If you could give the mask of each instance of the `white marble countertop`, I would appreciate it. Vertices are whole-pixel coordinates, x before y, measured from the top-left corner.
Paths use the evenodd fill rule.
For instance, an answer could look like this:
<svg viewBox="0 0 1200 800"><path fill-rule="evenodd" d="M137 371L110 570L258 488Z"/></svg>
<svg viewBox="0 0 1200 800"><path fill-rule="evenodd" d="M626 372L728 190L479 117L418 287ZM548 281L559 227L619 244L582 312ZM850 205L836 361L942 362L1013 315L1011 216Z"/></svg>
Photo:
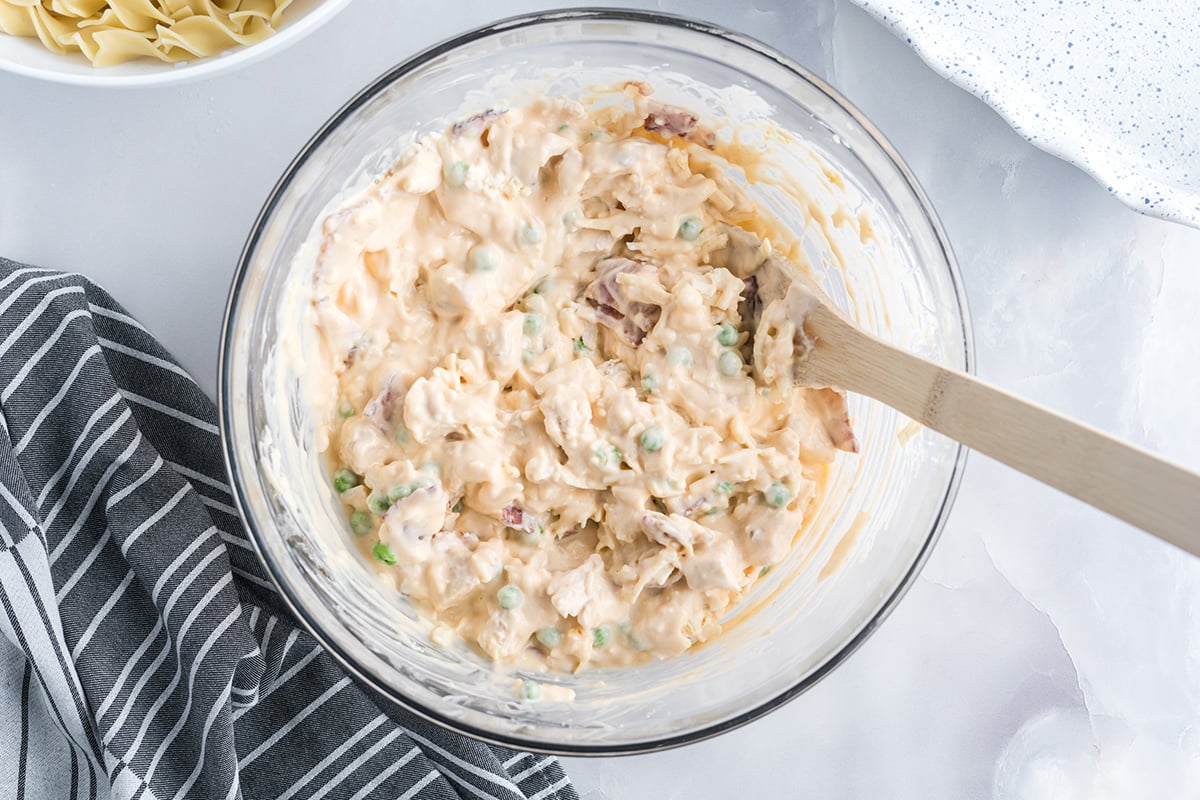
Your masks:
<svg viewBox="0 0 1200 800"><path fill-rule="evenodd" d="M739 731L682 750L624 759L568 760L586 800L755 797L864 798L1171 798L1200 795L1200 563L979 456L972 456L952 519L921 578L881 630L833 676L785 708ZM1200 468L1200 232L1129 212L1085 174L1027 145L986 106L937 76L871 17L842 0L760 0L744 4L660 2L666 10L702 16L762 38L828 78L890 137L932 197L959 257L973 311L980 373L991 381ZM106 92L51 85L0 73L0 253L15 259L86 274L112 291L212 392L219 327L228 284L245 235L276 178L309 135L360 86L418 49L480 22L551 3L450 2L415 17L395 0L359 0L330 25L272 60L233 74L173 88Z"/></svg>

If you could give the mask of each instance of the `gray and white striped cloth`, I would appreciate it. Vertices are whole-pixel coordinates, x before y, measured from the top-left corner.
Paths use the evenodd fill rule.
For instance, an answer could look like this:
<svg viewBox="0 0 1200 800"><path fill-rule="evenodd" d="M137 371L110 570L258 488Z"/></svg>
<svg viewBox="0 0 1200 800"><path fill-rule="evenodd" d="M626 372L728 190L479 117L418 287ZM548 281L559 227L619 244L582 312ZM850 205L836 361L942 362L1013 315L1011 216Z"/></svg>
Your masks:
<svg viewBox="0 0 1200 800"><path fill-rule="evenodd" d="M27 267L0 259L0 643L0 797L33 800L70 798L163 800L170 798L290 800L294 798L472 798L574 800L578 797L557 760L502 750L451 734L383 701L355 683L288 617L261 568L230 502L213 404L149 333L94 284L81 277Z"/></svg>

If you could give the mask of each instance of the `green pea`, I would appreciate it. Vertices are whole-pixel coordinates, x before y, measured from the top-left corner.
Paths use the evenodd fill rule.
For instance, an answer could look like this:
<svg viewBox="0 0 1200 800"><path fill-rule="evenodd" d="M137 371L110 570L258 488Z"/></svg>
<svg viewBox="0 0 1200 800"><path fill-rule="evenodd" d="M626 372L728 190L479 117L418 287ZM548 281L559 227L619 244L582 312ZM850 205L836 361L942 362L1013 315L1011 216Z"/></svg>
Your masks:
<svg viewBox="0 0 1200 800"><path fill-rule="evenodd" d="M408 497L412 494L416 487L412 485L400 485L391 487L386 494L389 504L394 504L399 501Z"/></svg>
<svg viewBox="0 0 1200 800"><path fill-rule="evenodd" d="M663 447L664 441L664 433L660 427L656 426L652 426L645 429L641 434L639 438L639 442L642 448L648 452L658 452Z"/></svg>
<svg viewBox="0 0 1200 800"><path fill-rule="evenodd" d="M397 560L395 555L389 546L381 541L379 541L372 547L372 553L375 559L384 564L389 566L397 564Z"/></svg>
<svg viewBox="0 0 1200 800"><path fill-rule="evenodd" d="M336 470L333 476L333 486L339 494L343 493L359 485L361 481L360 476L346 468Z"/></svg>
<svg viewBox="0 0 1200 800"><path fill-rule="evenodd" d="M771 567L772 566L768 565L761 568L759 575L761 577L765 576L771 571Z"/></svg>
<svg viewBox="0 0 1200 800"><path fill-rule="evenodd" d="M346 419L354 415L355 409L353 405L349 403L343 403L338 410L338 414L342 419Z"/></svg>
<svg viewBox="0 0 1200 800"><path fill-rule="evenodd" d="M740 374L743 366L740 356L735 352L731 350L726 350L719 355L717 362L717 368L721 375L728 377L733 377Z"/></svg>
<svg viewBox="0 0 1200 800"><path fill-rule="evenodd" d="M451 507L451 512L456 513L461 513L463 508L463 504L461 500L454 503Z"/></svg>
<svg viewBox="0 0 1200 800"><path fill-rule="evenodd" d="M685 347L681 345L675 345L668 349L668 357L672 364L684 367L692 365L692 356L689 350Z"/></svg>
<svg viewBox="0 0 1200 800"><path fill-rule="evenodd" d="M468 255L469 267L472 271L479 272L488 272L493 271L498 267L499 257L494 248L488 245L480 244L471 248Z"/></svg>
<svg viewBox="0 0 1200 800"><path fill-rule="evenodd" d="M531 245L536 245L541 243L544 239L544 231L539 223L535 222L525 223L522 227L520 233L521 240L524 244Z"/></svg>
<svg viewBox="0 0 1200 800"><path fill-rule="evenodd" d="M521 692L524 699L532 701L540 699L541 695L541 686L535 681L526 679L522 681L522 687Z"/></svg>
<svg viewBox="0 0 1200 800"><path fill-rule="evenodd" d="M596 648L602 648L611 640L611 630L608 626L602 625L592 629L593 645Z"/></svg>
<svg viewBox="0 0 1200 800"><path fill-rule="evenodd" d="M781 508L787 505L791 498L791 493L789 489L785 484L778 482L774 482L768 486L764 493L765 500L770 507L775 508Z"/></svg>
<svg viewBox="0 0 1200 800"><path fill-rule="evenodd" d="M729 323L724 323L718 331L717 338L720 345L727 347L735 346L738 342L739 338L739 333L737 328L733 325Z"/></svg>
<svg viewBox="0 0 1200 800"><path fill-rule="evenodd" d="M703 223L698 217L686 217L680 224L678 230L678 237L686 241L695 241L699 236L703 229Z"/></svg>
<svg viewBox="0 0 1200 800"><path fill-rule="evenodd" d="M543 532L540 524L535 531L521 530L518 531L518 539L521 544L528 546L537 546L541 544L543 537Z"/></svg>
<svg viewBox="0 0 1200 800"><path fill-rule="evenodd" d="M524 314L524 333L531 335L537 335L543 332L545 325L545 320L542 314L534 312Z"/></svg>
<svg viewBox="0 0 1200 800"><path fill-rule="evenodd" d="M734 487L733 482L722 480L716 484L716 493L727 496L732 494Z"/></svg>
<svg viewBox="0 0 1200 800"><path fill-rule="evenodd" d="M579 336L573 342L573 350L576 355L580 355L591 351L586 344L582 336Z"/></svg>
<svg viewBox="0 0 1200 800"><path fill-rule="evenodd" d="M386 495L374 494L368 498L367 503L368 508L373 512L380 515L385 514L391 506L391 502L388 501Z"/></svg>
<svg viewBox="0 0 1200 800"><path fill-rule="evenodd" d="M443 177L446 185L452 188L461 188L465 183L468 171L468 166L465 162L459 161L454 161L444 165L443 170Z"/></svg>
<svg viewBox="0 0 1200 800"><path fill-rule="evenodd" d="M630 647L637 651L643 651L649 648L649 644L640 634L633 630L629 623L622 623L618 628L625 637Z"/></svg>
<svg viewBox="0 0 1200 800"><path fill-rule="evenodd" d="M643 390L646 394L654 394L659 390L660 386L658 378L652 374L644 374L641 379L641 383Z"/></svg>
<svg viewBox="0 0 1200 800"><path fill-rule="evenodd" d="M523 594L517 586L511 584L507 584L497 591L497 600L499 605L502 609L509 610L515 609L521 605L523 601Z"/></svg>
<svg viewBox="0 0 1200 800"><path fill-rule="evenodd" d="M361 536L365 535L370 532L373 527L373 523L371 515L367 511L361 510L354 510L350 516L350 525L354 534Z"/></svg>
<svg viewBox="0 0 1200 800"><path fill-rule="evenodd" d="M620 465L624 457L622 452L614 446L600 447L595 451L594 458L598 465L603 469L615 469Z"/></svg>
<svg viewBox="0 0 1200 800"><path fill-rule="evenodd" d="M555 647L561 642L561 632L556 626L548 626L538 630L535 635L538 642L549 649Z"/></svg>

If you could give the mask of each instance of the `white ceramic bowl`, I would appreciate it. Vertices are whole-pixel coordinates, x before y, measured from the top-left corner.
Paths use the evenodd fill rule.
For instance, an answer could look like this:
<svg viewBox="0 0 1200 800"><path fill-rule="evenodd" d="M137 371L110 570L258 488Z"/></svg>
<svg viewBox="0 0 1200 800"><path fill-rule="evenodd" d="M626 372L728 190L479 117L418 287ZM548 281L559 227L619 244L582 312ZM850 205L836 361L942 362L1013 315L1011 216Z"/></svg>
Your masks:
<svg viewBox="0 0 1200 800"><path fill-rule="evenodd" d="M150 59L142 59L111 67L95 68L80 54L61 55L48 50L35 38L18 37L0 34L0 70L54 82L97 87L146 87L186 81L209 76L258 61L270 54L278 52L312 32L348 5L352 0L296 0L285 10L281 29L263 41L244 47L236 47L218 55L179 64L169 64Z"/></svg>
<svg viewBox="0 0 1200 800"><path fill-rule="evenodd" d="M934 70L987 103L1032 144L1089 172L1112 194L1135 211L1200 228L1200 27L1196 2L1111 0L1086 0L1067 4L1073 12L1064 14L1062 0L1023 0L1019 2L964 3L938 0L853 0L910 44Z"/></svg>

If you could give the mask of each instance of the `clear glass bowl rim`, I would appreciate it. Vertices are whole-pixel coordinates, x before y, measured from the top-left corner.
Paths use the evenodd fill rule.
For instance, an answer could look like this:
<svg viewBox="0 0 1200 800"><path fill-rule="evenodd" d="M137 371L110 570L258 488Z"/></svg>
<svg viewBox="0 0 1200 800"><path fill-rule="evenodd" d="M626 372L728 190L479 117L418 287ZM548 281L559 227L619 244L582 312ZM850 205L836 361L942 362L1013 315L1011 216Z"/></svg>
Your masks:
<svg viewBox="0 0 1200 800"><path fill-rule="evenodd" d="M927 224L938 242L955 296L961 326L964 371L974 372L974 349L971 320L961 274L948 238L923 188L893 146L873 124L842 95L802 65L759 40L710 23L678 15L627 9L593 7L555 10L513 16L474 29L431 46L382 74L342 106L305 144L272 189L252 227L235 269L222 326L218 368L218 407L223 453L237 509L253 546L284 603L305 630L351 675L400 707L442 727L499 746L565 756L602 756L629 755L669 749L709 739L757 720L799 696L825 678L862 645L894 609L920 573L944 527L960 485L968 450L961 445L957 448L953 469L934 522L907 572L876 614L825 663L788 689L728 719L681 734L628 744L571 744L539 742L482 730L411 700L358 665L313 621L286 583L259 537L263 535L247 507L231 432L234 426L228 393L234 336L231 324L238 312L252 259L264 229L285 191L319 145L362 106L407 74L446 53L493 35L549 23L580 21L611 21L681 29L713 36L769 59L817 89L855 121L892 163L919 204Z"/></svg>

